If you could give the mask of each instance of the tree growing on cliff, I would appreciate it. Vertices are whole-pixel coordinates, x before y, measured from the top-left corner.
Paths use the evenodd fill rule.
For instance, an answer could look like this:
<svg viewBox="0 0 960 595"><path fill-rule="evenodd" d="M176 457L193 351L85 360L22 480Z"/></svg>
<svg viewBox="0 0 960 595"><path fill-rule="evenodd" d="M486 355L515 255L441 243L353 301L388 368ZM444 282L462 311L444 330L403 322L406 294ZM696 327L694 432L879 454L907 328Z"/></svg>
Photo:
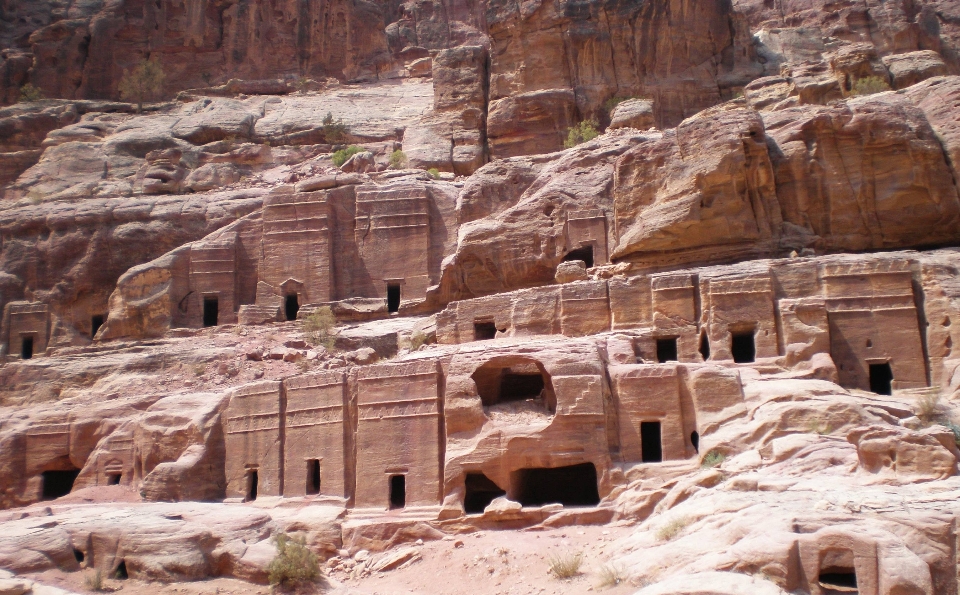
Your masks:
<svg viewBox="0 0 960 595"><path fill-rule="evenodd" d="M20 88L20 93L19 102L27 103L41 100L45 98L41 90L30 83L27 83Z"/></svg>
<svg viewBox="0 0 960 595"><path fill-rule="evenodd" d="M564 144L564 148L571 148L588 141L592 140L601 134L597 129L598 123L593 120L586 120L581 122L577 125L568 129L568 136Z"/></svg>
<svg viewBox="0 0 960 595"><path fill-rule="evenodd" d="M121 98L128 101L136 101L138 113L142 111L143 102L157 99L161 94L165 75L159 61L143 59L132 71L126 71L118 86Z"/></svg>

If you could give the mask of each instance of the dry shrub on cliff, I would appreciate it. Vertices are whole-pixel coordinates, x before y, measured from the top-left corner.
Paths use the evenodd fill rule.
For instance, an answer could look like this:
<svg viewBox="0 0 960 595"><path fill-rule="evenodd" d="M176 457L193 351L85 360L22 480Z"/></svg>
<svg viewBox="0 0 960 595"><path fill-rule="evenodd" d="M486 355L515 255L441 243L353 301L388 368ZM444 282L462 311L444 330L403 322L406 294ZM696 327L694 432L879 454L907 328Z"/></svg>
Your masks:
<svg viewBox="0 0 960 595"><path fill-rule="evenodd" d="M859 79L855 82L851 91L851 95L858 96L869 95L891 90L891 88L888 82L881 77L873 76L867 76Z"/></svg>
<svg viewBox="0 0 960 595"><path fill-rule="evenodd" d="M702 468L707 469L721 465L725 461L725 456L723 453L716 451L711 451L704 456L701 465Z"/></svg>
<svg viewBox="0 0 960 595"><path fill-rule="evenodd" d="M319 563L316 555L306 547L305 540L301 537L292 539L284 533L278 533L274 539L278 553L268 566L268 576L270 584L283 588L294 587L315 580L319 574Z"/></svg>
<svg viewBox="0 0 960 595"><path fill-rule="evenodd" d="M397 149L390 156L389 161L389 165L390 169L402 169L406 167L408 162L405 153L401 150Z"/></svg>
<svg viewBox="0 0 960 595"><path fill-rule="evenodd" d="M45 98L41 90L28 82L20 88L19 102L24 103L39 101Z"/></svg>
<svg viewBox="0 0 960 595"><path fill-rule="evenodd" d="M656 536L659 541L667 541L671 540L682 532L690 523L689 519L685 517L680 517L670 521L659 527L656 532Z"/></svg>
<svg viewBox="0 0 960 595"><path fill-rule="evenodd" d="M598 124L593 120L586 120L581 122L577 125L568 129L568 136L564 144L564 148L571 148L583 143L594 139L600 134L597 128Z"/></svg>
<svg viewBox="0 0 960 595"><path fill-rule="evenodd" d="M330 306L321 306L302 319L302 326L304 335L310 343L317 345L321 345L328 350L333 349L335 340L335 333L336 319Z"/></svg>
<svg viewBox="0 0 960 595"><path fill-rule="evenodd" d="M335 120L329 111L322 121L322 134L326 143L333 144L341 142L345 139L347 128L343 123L342 119Z"/></svg>
<svg viewBox="0 0 960 595"><path fill-rule="evenodd" d="M931 423L937 419L942 414L941 401L941 397L939 392L930 392L920 396L917 403L917 410L916 414L919 419L926 423Z"/></svg>
<svg viewBox="0 0 960 595"><path fill-rule="evenodd" d="M128 101L133 101L137 103L138 112L142 111L143 102L158 99L161 93L165 75L159 62L152 60L143 60L131 71L126 71L118 86L121 98Z"/></svg>
<svg viewBox="0 0 960 595"><path fill-rule="evenodd" d="M84 584L87 589L94 592L102 592L106 590L103 581L103 575L102 570L98 569L92 573L84 576Z"/></svg>
<svg viewBox="0 0 960 595"><path fill-rule="evenodd" d="M555 575L558 579L567 579L578 575L582 562L583 556L581 552L574 553L556 554L550 557L549 562L550 572Z"/></svg>
<svg viewBox="0 0 960 595"><path fill-rule="evenodd" d="M625 580L625 574L623 568L614 564L606 564L601 566L598 572L598 576L600 580L598 586L602 588L616 586Z"/></svg>

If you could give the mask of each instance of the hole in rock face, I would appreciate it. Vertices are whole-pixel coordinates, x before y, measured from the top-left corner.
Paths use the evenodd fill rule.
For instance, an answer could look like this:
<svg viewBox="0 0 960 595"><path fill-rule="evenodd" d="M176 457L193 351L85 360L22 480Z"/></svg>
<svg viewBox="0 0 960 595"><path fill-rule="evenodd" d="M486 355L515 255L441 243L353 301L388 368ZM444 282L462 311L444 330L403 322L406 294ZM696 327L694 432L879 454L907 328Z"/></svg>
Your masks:
<svg viewBox="0 0 960 595"><path fill-rule="evenodd" d="M307 480L306 493L309 495L315 495L319 494L321 485L320 460L316 459L307 460Z"/></svg>
<svg viewBox="0 0 960 595"><path fill-rule="evenodd" d="M500 362L493 360L480 366L471 377L476 384L482 404L486 408L506 403L518 403L503 410L516 413L518 408L535 412L545 410L551 413L556 412L556 399L549 376L539 363L529 360L511 360Z"/></svg>
<svg viewBox="0 0 960 595"><path fill-rule="evenodd" d="M107 476L107 481L108 485L119 485L121 481L122 477L122 473L114 473Z"/></svg>
<svg viewBox="0 0 960 595"><path fill-rule="evenodd" d="M878 364L869 364L869 370L870 390L875 393L885 395L892 395L892 383L893 377L892 370L889 363L880 363Z"/></svg>
<svg viewBox="0 0 960 595"><path fill-rule="evenodd" d="M567 506L593 506L598 504L600 500L598 490L596 468L591 462L576 465L553 468L536 468L522 469L513 473L511 479L515 493L515 500L526 506L538 506L546 504L557 503Z"/></svg>
<svg viewBox="0 0 960 595"><path fill-rule="evenodd" d="M105 319L104 315L94 315L91 319L91 339L93 339L97 333L104 323Z"/></svg>
<svg viewBox="0 0 960 595"><path fill-rule="evenodd" d="M401 300L401 288L399 284L388 284L387 289L387 305L389 313L395 313L399 311Z"/></svg>
<svg viewBox="0 0 960 595"><path fill-rule="evenodd" d="M661 338L656 340L657 360L660 363L664 363L670 361L678 361L678 338Z"/></svg>
<svg viewBox="0 0 960 595"><path fill-rule="evenodd" d="M298 295L294 293L286 296L284 305L285 317L287 321L291 321L296 320L300 307L298 299Z"/></svg>
<svg viewBox="0 0 960 595"><path fill-rule="evenodd" d="M504 490L500 489L496 484L482 473L467 473L465 480L465 486L464 507L466 514L477 514L482 513L487 506L495 499L506 494Z"/></svg>
<svg viewBox="0 0 960 595"><path fill-rule="evenodd" d="M702 357L704 361L708 360L710 356L710 349L709 340L705 332L701 333L700 340L699 348L698 350Z"/></svg>
<svg viewBox="0 0 960 595"><path fill-rule="evenodd" d="M690 437L691 443L697 453L699 453L699 434L697 431L693 431Z"/></svg>
<svg viewBox="0 0 960 595"><path fill-rule="evenodd" d="M74 547L73 552L75 559L78 563L83 563L85 558L85 557L84 553L80 550Z"/></svg>
<svg viewBox="0 0 960 595"><path fill-rule="evenodd" d="M208 296L203 298L203 326L208 327L217 326L218 322L218 296Z"/></svg>
<svg viewBox="0 0 960 595"><path fill-rule="evenodd" d="M395 475L390 477L389 482L389 497L390 509L400 509L405 507L406 494L405 485L405 475Z"/></svg>
<svg viewBox="0 0 960 595"><path fill-rule="evenodd" d="M74 482L80 473L80 469L74 469L70 470L46 471L42 472L42 500L53 500L69 494L72 490Z"/></svg>
<svg viewBox="0 0 960 595"><path fill-rule="evenodd" d="M731 352L735 363L750 363L755 361L755 335L754 331L733 333L731 341Z"/></svg>
<svg viewBox="0 0 960 595"><path fill-rule="evenodd" d="M246 501L253 501L257 499L258 491L258 470L252 469L247 471L247 488Z"/></svg>
<svg viewBox="0 0 960 595"><path fill-rule="evenodd" d="M662 462L661 425L659 421L651 421L647 422L641 422L640 428L641 434L642 462Z"/></svg>
<svg viewBox="0 0 960 595"><path fill-rule="evenodd" d="M121 561L117 567L114 574L115 579L120 580L124 580L128 579L128 574L126 566L125 561Z"/></svg>
<svg viewBox="0 0 960 595"><path fill-rule="evenodd" d="M854 568L845 568L832 567L821 569L818 580L824 595L854 595L858 593L857 577Z"/></svg>
<svg viewBox="0 0 960 595"><path fill-rule="evenodd" d="M487 340L494 339L498 330L494 322L474 322L474 340Z"/></svg>
<svg viewBox="0 0 960 595"><path fill-rule="evenodd" d="M537 372L533 373L515 373L505 371L502 376L499 402L521 401L539 398L545 386L543 376Z"/></svg>
<svg viewBox="0 0 960 595"><path fill-rule="evenodd" d="M32 335L30 336L23 336L21 340L21 359L27 360L32 358L34 353L34 339Z"/></svg>
<svg viewBox="0 0 960 595"><path fill-rule="evenodd" d="M563 259L564 262L577 261L583 261L588 269L594 267L594 253L593 246L587 246L575 249L566 254Z"/></svg>

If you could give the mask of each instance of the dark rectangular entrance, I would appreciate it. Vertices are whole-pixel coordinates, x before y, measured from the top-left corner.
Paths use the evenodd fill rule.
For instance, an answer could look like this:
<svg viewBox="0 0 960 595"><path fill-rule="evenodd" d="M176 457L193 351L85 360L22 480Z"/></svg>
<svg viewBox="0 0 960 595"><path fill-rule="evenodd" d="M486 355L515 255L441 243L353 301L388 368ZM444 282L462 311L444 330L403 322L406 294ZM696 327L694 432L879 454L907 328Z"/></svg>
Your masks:
<svg viewBox="0 0 960 595"><path fill-rule="evenodd" d="M563 259L564 262L577 261L584 261L586 268L592 268L594 265L594 250L592 245L575 249L566 254Z"/></svg>
<svg viewBox="0 0 960 595"><path fill-rule="evenodd" d="M641 422L640 428L641 434L642 462L662 462L662 453L661 424L656 420L651 422Z"/></svg>
<svg viewBox="0 0 960 595"><path fill-rule="evenodd" d="M395 475L390 477L389 482L389 499L390 509L397 509L404 508L406 496L405 491L405 475Z"/></svg>
<svg viewBox="0 0 960 595"><path fill-rule="evenodd" d="M656 340L657 360L660 363L664 363L670 361L678 361L678 339L674 337L675 338L661 338Z"/></svg>
<svg viewBox="0 0 960 595"><path fill-rule="evenodd" d="M205 296L203 300L203 327L210 327L218 325L218 296Z"/></svg>
<svg viewBox="0 0 960 595"><path fill-rule="evenodd" d="M34 352L34 337L31 335L21 336L21 359L32 359Z"/></svg>
<svg viewBox="0 0 960 595"><path fill-rule="evenodd" d="M79 468L71 470L44 471L42 474L42 500L52 500L67 495L72 491L73 485L80 472Z"/></svg>
<svg viewBox="0 0 960 595"><path fill-rule="evenodd" d="M320 465L320 460L317 459L307 460L307 482L306 491L307 495L316 495L320 493L321 482Z"/></svg>
<svg viewBox="0 0 960 595"><path fill-rule="evenodd" d="M253 501L257 499L258 493L258 470L252 469L247 471L247 488L246 501Z"/></svg>
<svg viewBox="0 0 960 595"><path fill-rule="evenodd" d="M495 323L491 321L492 322L474 322L474 340L487 340L496 338L497 329Z"/></svg>
<svg viewBox="0 0 960 595"><path fill-rule="evenodd" d="M755 343L754 331L747 332L732 333L731 346L732 357L735 363L750 363L755 361Z"/></svg>
<svg viewBox="0 0 960 595"><path fill-rule="evenodd" d="M399 284L391 284L393 283L387 285L387 305L389 313L395 313L399 311L401 300L401 288Z"/></svg>
<svg viewBox="0 0 960 595"><path fill-rule="evenodd" d="M297 315L300 307L299 304L298 295L294 293L286 296L285 301L285 317L287 321L292 321L297 319Z"/></svg>
<svg viewBox="0 0 960 595"><path fill-rule="evenodd" d="M94 315L91 319L91 339L93 339L105 321L105 317L102 315Z"/></svg>
<svg viewBox="0 0 960 595"><path fill-rule="evenodd" d="M557 503L567 506L593 506L598 504L600 500L598 490L596 468L591 462L576 465L554 468L538 468L522 469L514 473L511 478L516 493L514 498L524 506L540 506L546 504Z"/></svg>
<svg viewBox="0 0 960 595"><path fill-rule="evenodd" d="M892 385L893 375L889 362L873 364L869 364L869 370L870 390L875 393L883 395L892 395Z"/></svg>

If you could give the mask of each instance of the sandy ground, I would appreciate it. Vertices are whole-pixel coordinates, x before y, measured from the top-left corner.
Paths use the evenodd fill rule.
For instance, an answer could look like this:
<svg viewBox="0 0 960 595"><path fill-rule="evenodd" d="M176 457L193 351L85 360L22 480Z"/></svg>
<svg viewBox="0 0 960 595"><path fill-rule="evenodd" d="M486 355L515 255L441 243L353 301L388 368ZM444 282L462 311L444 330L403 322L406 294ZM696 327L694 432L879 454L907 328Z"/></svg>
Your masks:
<svg viewBox="0 0 960 595"><path fill-rule="evenodd" d="M623 582L617 585L602 586L600 568L606 564L614 541L632 529L628 527L604 526L581 526L541 531L486 531L451 537L417 546L421 559L398 569L357 578L323 567L328 579L321 591L341 595L574 595L599 592L611 595L620 595L636 591L638 586ZM153 583L136 580L104 580L106 588L127 595L271 595L271 587L227 578L217 578L193 583ZM79 593L90 592L83 579L92 571L68 573L53 570L27 576L33 580ZM581 574L571 579L559 580L550 573L549 562L553 556L569 556L582 553Z"/></svg>

